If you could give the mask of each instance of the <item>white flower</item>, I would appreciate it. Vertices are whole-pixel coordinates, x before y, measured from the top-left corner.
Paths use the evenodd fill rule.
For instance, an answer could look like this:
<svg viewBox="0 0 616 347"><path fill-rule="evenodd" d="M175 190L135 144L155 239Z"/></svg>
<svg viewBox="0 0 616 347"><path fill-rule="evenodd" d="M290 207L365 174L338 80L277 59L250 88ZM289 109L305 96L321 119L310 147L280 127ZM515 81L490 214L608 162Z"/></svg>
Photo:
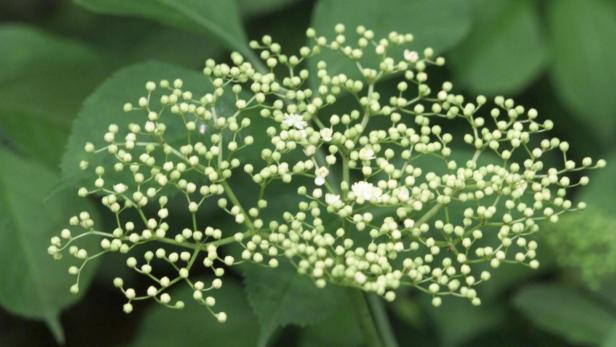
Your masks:
<svg viewBox="0 0 616 347"><path fill-rule="evenodd" d="M329 173L329 170L325 167L319 167L321 168L317 168L315 172L316 177L315 178L315 183L317 186L321 186L325 184L325 179Z"/></svg>
<svg viewBox="0 0 616 347"><path fill-rule="evenodd" d="M358 271L358 272L355 273L354 277L355 281L359 284L362 284L366 282L367 278L364 274Z"/></svg>
<svg viewBox="0 0 616 347"><path fill-rule="evenodd" d="M200 134L205 134L205 133L207 129L207 125L204 123L202 123L200 124L198 129Z"/></svg>
<svg viewBox="0 0 616 347"><path fill-rule="evenodd" d="M121 183L118 183L113 186L114 191L119 194L120 194L124 193L127 189L127 186Z"/></svg>
<svg viewBox="0 0 616 347"><path fill-rule="evenodd" d="M323 141L328 142L332 140L333 130L330 128L324 128L320 130L320 134Z"/></svg>
<svg viewBox="0 0 616 347"><path fill-rule="evenodd" d="M354 183L351 188L353 192L357 199L364 200L362 201L376 202L380 201L382 194L382 190L372 184L365 181L360 181Z"/></svg>
<svg viewBox="0 0 616 347"><path fill-rule="evenodd" d="M154 132L156 129L156 124L154 122L148 121L145 123L145 127L144 127L147 132Z"/></svg>
<svg viewBox="0 0 616 347"><path fill-rule="evenodd" d="M325 202L329 205L335 205L340 202L340 197L339 195L327 193L325 196Z"/></svg>
<svg viewBox="0 0 616 347"><path fill-rule="evenodd" d="M412 63L414 63L418 61L419 57L418 53L415 51L411 51L407 49L405 49L404 54L404 59L409 62Z"/></svg>
<svg viewBox="0 0 616 347"><path fill-rule="evenodd" d="M302 116L298 114L285 114L284 117L283 123L289 127L291 127L295 128L299 130L303 130L307 125L307 122L303 120Z"/></svg>
<svg viewBox="0 0 616 347"><path fill-rule="evenodd" d="M404 202L409 200L410 196L409 191L406 187L402 187L397 191L397 195L396 195L399 200Z"/></svg>
<svg viewBox="0 0 616 347"><path fill-rule="evenodd" d="M373 149L368 147L363 147L359 152L359 156L360 160L365 160L363 161L371 160L375 158L375 154Z"/></svg>

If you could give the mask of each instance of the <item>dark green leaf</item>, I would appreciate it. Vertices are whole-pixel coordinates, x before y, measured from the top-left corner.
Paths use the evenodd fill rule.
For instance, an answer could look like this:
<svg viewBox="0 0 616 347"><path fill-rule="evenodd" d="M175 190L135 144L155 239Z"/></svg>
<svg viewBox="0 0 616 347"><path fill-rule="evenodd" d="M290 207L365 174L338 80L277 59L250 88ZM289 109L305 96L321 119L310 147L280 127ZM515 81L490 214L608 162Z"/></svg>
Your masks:
<svg viewBox="0 0 616 347"><path fill-rule="evenodd" d="M10 142L17 150L30 158L35 159L53 168L57 167L63 151L70 128L70 123L68 119L64 120L43 114L21 110L0 110L0 128L4 129Z"/></svg>
<svg viewBox="0 0 616 347"><path fill-rule="evenodd" d="M75 302L80 297L69 293L69 288L75 279L67 274L68 263L54 261L46 252L51 236L58 234L72 213L80 212L73 207L83 208L84 202L75 195L62 193L50 194L59 180L58 176L45 167L35 162L23 160L0 148L0 204L3 208L0 214L0 262L3 268L0 272L0 305L14 314L46 321L58 341L63 341L63 334L58 318L61 310ZM90 281L93 271L85 271L81 277L81 294L85 291Z"/></svg>
<svg viewBox="0 0 616 347"><path fill-rule="evenodd" d="M289 265L282 265L276 269L269 269L257 266L248 266L244 269L245 283L249 303L258 317L260 325L260 336L257 345L262 347L266 345L270 337L277 327L290 324L303 325L312 324L326 317L336 310L344 296L342 288L332 286L320 289L308 278L300 275Z"/></svg>
<svg viewBox="0 0 616 347"><path fill-rule="evenodd" d="M560 285L539 285L529 286L518 292L514 298L514 306L529 320L539 327L558 335L574 343L594 345L602 342L616 322L615 317L598 303L587 297L583 293L571 288Z"/></svg>
<svg viewBox="0 0 616 347"><path fill-rule="evenodd" d="M21 25L5 25L0 27L0 66L4 67L0 71L0 125L5 131L11 142L18 150L53 167L57 166L73 119L83 99L103 77L107 70L102 56L97 52L78 43L52 36L33 28Z"/></svg>
<svg viewBox="0 0 616 347"><path fill-rule="evenodd" d="M168 28L158 28L147 33L147 35L138 38L138 44L132 46L130 50L131 58L136 62L140 61L145 57L158 61L175 64L191 68L202 68L205 60L210 58L217 59L223 55L224 49L216 41L204 39L202 36L177 29Z"/></svg>
<svg viewBox="0 0 616 347"><path fill-rule="evenodd" d="M299 346L304 347L337 346L335 347L355 347L362 346L363 340L363 336L358 323L354 315L356 311L347 297L344 297L336 311L321 321L303 328Z"/></svg>
<svg viewBox="0 0 616 347"><path fill-rule="evenodd" d="M608 165L603 169L589 173L590 181L589 185L581 190L579 200L587 202L589 208L596 209L607 215L616 216L616 206L613 202L614 197L616 194L616 180L614 180L616 173L616 154L612 154L607 159Z"/></svg>
<svg viewBox="0 0 616 347"><path fill-rule="evenodd" d="M424 315L419 302L412 297L405 293L402 295L398 295L396 299L389 307L396 316L398 318L411 327L417 328L421 328L425 327L425 315Z"/></svg>
<svg viewBox="0 0 616 347"><path fill-rule="evenodd" d="M293 4L298 3L303 0L261 0L257 1L251 0L238 0L238 4L240 11L243 15L250 16L261 15L276 11L282 8Z"/></svg>
<svg viewBox="0 0 616 347"><path fill-rule="evenodd" d="M474 17L473 28L467 38L452 52L450 61L454 71L455 79L475 92L491 94L516 92L525 86L540 73L546 61L547 53L540 28L540 24L534 1L524 0L519 1L501 0L477 0L472 2Z"/></svg>
<svg viewBox="0 0 616 347"><path fill-rule="evenodd" d="M424 300L427 311L435 323L442 346L459 346L470 340L474 337L498 327L504 323L505 317L504 307L497 305L488 303L475 308L466 300L461 300L458 298L447 298L443 303L442 307L435 308L426 300Z"/></svg>
<svg viewBox="0 0 616 347"><path fill-rule="evenodd" d="M613 96L613 83L616 78L616 66L613 62L616 51L616 47L613 43L616 30L616 7L612 2L601 0L578 1L574 0L549 1L548 15L552 44L553 63L551 65L551 74L554 86L559 95L572 111L583 120L592 124L597 134L607 139L613 134L616 117L614 111L616 107L616 100Z"/></svg>
<svg viewBox="0 0 616 347"><path fill-rule="evenodd" d="M361 0L320 0L314 9L312 25L319 35L333 37L334 26L338 23L342 23L346 26L348 31L353 33L358 24L374 31L377 38L385 36L391 31L396 31L400 33L412 33L415 38L410 47L416 50L421 50L428 46L433 48L438 52L443 52L457 44L465 37L469 30L471 21L465 1L451 0L387 0L379 1ZM327 61L330 74L341 73L356 77L358 73L354 62L346 60L336 52L324 51L318 58L310 61L311 69L315 71L317 60ZM368 54L365 59L365 66L377 67L376 57ZM392 53L402 56L402 50L392 50ZM354 43L353 40L349 39L349 43Z"/></svg>
<svg viewBox="0 0 616 347"><path fill-rule="evenodd" d="M216 38L227 47L245 53L249 52L246 43L246 37L243 30L235 0L135 0L131 1L117 0L76 0L77 3L89 9L100 13L143 17L198 33L209 34Z"/></svg>
<svg viewBox="0 0 616 347"><path fill-rule="evenodd" d="M68 36L77 37L81 40L106 52L117 66L121 66L141 62L145 59L154 60L194 68L202 68L205 59L210 58L220 59L225 49L214 39L209 39L199 34L169 26L143 18L98 15L72 3L70 5L60 8L51 21L45 23L45 29Z"/></svg>
<svg viewBox="0 0 616 347"><path fill-rule="evenodd" d="M258 333L258 328L240 286L231 280L226 280L223 287L215 293L217 302L214 310L227 312L228 320L223 324L218 322L205 307L194 302L190 289L185 287L177 292L171 293L172 297L185 299L186 307L181 310L174 310L161 306L156 306L146 313L143 321L132 347L157 347L184 346L188 347L209 346L254 347Z"/></svg>

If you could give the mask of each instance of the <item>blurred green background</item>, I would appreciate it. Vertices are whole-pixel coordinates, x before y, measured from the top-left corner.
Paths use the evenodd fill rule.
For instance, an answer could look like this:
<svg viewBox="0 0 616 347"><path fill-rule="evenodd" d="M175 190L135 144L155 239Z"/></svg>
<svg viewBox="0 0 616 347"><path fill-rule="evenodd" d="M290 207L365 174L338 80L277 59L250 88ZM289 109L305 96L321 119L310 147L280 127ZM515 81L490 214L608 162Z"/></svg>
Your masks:
<svg viewBox="0 0 616 347"><path fill-rule="evenodd" d="M45 251L50 236L60 228L72 210L84 208L83 202L73 199L70 181L61 175L60 163L71 129L85 99L116 71L148 61L156 61L200 71L206 58L227 59L229 50L246 51L246 39L270 34L289 52L305 43L304 30L311 25L328 35L336 22L344 22L349 28L362 23L382 35L391 30L414 33L419 47L429 42L449 61L437 79L449 79L465 94L506 95L556 121L555 134L571 143L570 158L580 161L585 155L609 160L607 169L590 173L591 185L576 193L572 200L588 202L588 210L545 228L540 237L541 268L536 272L513 266L501 268L491 281L479 289L484 304L476 309L465 301L448 300L438 309L430 307L429 298L410 290L400 293L399 299L386 307L400 346L616 346L616 131L616 0L353 0L104 0L0 0L0 276L0 346L54 346L61 342L68 346L251 346L236 336L256 334L259 322L244 302L240 275L231 274L228 298L241 320L221 327L198 306L178 313L150 304L139 305L130 317L122 313L123 296L110 283L117 272L129 277L119 259L105 259L87 274L93 278L79 298L68 294L69 279L64 266L51 261ZM271 346L363 346L350 306L344 302L326 314L305 313L313 320L294 317L277 323L312 323L302 327L292 324L279 331L271 341ZM86 136L99 137L103 130Z"/></svg>

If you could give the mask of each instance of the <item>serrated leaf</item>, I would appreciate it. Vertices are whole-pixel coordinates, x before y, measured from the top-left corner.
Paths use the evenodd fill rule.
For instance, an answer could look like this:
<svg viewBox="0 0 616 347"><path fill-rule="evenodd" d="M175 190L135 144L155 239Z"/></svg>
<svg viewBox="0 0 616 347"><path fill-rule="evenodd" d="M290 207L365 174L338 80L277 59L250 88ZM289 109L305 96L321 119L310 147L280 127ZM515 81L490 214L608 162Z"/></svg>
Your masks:
<svg viewBox="0 0 616 347"><path fill-rule="evenodd" d="M616 7L613 2L601 0L578 1L574 0L549 1L548 19L552 53L551 76L554 87L565 104L583 121L588 122L602 139L610 140L616 124L616 98L612 96L613 82L616 78L616 66L613 62L616 51L616 47L613 43L616 30Z"/></svg>
<svg viewBox="0 0 616 347"><path fill-rule="evenodd" d="M338 23L343 23L352 34L358 25L362 25L374 31L376 38L386 36L391 30L400 33L412 33L415 38L410 47L418 51L429 46L441 53L451 48L463 39L469 31L471 21L466 2L455 0L384 0L380 1L360 0L320 0L314 10L312 24L318 34L333 37L333 28ZM338 73L344 73L351 77L357 77L358 73L355 63L341 57L338 53L324 49L317 59L310 59L309 64L311 71L315 72L318 60L323 60L329 62L328 69L332 75ZM364 60L366 66L378 68L376 56L367 55ZM390 55L402 57L403 49L392 49ZM315 77L313 72L312 81L314 85ZM349 37L349 43L354 43Z"/></svg>
<svg viewBox="0 0 616 347"><path fill-rule="evenodd" d="M0 64L3 68L0 71L0 126L4 129L12 145L21 152L33 158L40 160L51 167L57 167L72 120L76 114L82 100L102 79L108 68L102 56L94 50L77 42L56 37L24 25L9 24L0 26Z"/></svg>
<svg viewBox="0 0 616 347"><path fill-rule="evenodd" d="M154 307L144 314L144 319L131 346L136 347L155 347L184 346L188 347L207 346L253 347L258 334L258 328L255 322L255 318L248 305L241 287L232 280L225 280L223 287L214 294L216 301L215 312L224 311L228 317L227 321L223 324L219 323L204 306L197 304L192 298L192 293L187 286L176 292L171 292L172 297L183 299L187 305L181 310L174 310L158 305Z"/></svg>
<svg viewBox="0 0 616 347"><path fill-rule="evenodd" d="M554 284L550 285L537 285L529 286L519 291L514 298L514 305L525 317L539 327L558 335L573 343L595 345L601 343L616 322L615 317L597 302L594 301L575 289L560 285Z"/></svg>
<svg viewBox="0 0 616 347"><path fill-rule="evenodd" d="M331 286L321 289L316 287L314 283L308 278L300 275L289 265L284 264L275 269L269 269L257 266L248 266L244 268L245 286L249 302L259 320L260 328L260 334L257 345L261 347L266 346L269 339L275 329L289 324L304 325L315 323L333 313L344 297L343 288Z"/></svg>
<svg viewBox="0 0 616 347"><path fill-rule="evenodd" d="M248 47L235 0L134 0L130 1L118 0L74 0L79 4L90 10L101 13L118 15L139 16L198 33L211 35L216 38L228 48L234 49L246 54L252 54Z"/></svg>
<svg viewBox="0 0 616 347"><path fill-rule="evenodd" d="M58 193L48 196L57 184L59 176L40 164L20 158L0 148L0 205L3 209L0 213L0 261L4 269L0 272L0 305L14 314L46 321L58 341L63 341L62 330L58 318L61 311L78 300L80 295L69 294L69 288L75 279L67 274L68 263L55 261L47 254L50 238L61 230L72 213L80 212L74 207L83 208L84 201L77 201L77 195ZM94 271L88 270L82 274L80 283L81 293L86 290Z"/></svg>
<svg viewBox="0 0 616 347"><path fill-rule="evenodd" d="M513 93L524 87L542 71L547 57L547 50L542 36L540 23L535 2L527 0L516 1L504 0L478 0L471 2L474 16L473 28L467 38L455 49L451 53L451 63L456 81L458 81L475 92L488 94Z"/></svg>

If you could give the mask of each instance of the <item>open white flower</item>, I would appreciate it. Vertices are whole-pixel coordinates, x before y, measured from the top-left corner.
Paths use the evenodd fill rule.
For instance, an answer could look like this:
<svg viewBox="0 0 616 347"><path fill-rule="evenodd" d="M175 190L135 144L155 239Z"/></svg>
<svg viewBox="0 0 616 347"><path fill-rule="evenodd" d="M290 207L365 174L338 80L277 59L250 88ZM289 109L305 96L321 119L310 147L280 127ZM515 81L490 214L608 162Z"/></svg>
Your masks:
<svg viewBox="0 0 616 347"><path fill-rule="evenodd" d="M284 117L283 123L289 127L291 127L295 128L299 130L303 130L307 126L307 122L303 120L302 116L298 114L285 114Z"/></svg>
<svg viewBox="0 0 616 347"><path fill-rule="evenodd" d="M409 190L405 187L400 187L396 192L396 196L399 200L404 202L409 200L410 196Z"/></svg>
<svg viewBox="0 0 616 347"><path fill-rule="evenodd" d="M205 134L207 130L207 125L205 123L201 123L199 126L198 130L200 134Z"/></svg>
<svg viewBox="0 0 616 347"><path fill-rule="evenodd" d="M124 193L127 189L128 188L125 184L119 183L113 186L114 191L119 194L120 194Z"/></svg>
<svg viewBox="0 0 616 347"><path fill-rule="evenodd" d="M327 193L325 196L325 202L329 205L334 205L340 202L341 201L339 195Z"/></svg>
<svg viewBox="0 0 616 347"><path fill-rule="evenodd" d="M329 142L332 140L333 130L330 128L324 128L320 130L321 139L322 138L324 142Z"/></svg>
<svg viewBox="0 0 616 347"><path fill-rule="evenodd" d="M365 161L371 160L375 158L375 153L373 149L369 147L363 147L359 152L359 159Z"/></svg>
<svg viewBox="0 0 616 347"><path fill-rule="evenodd" d="M419 57L418 53L416 51L412 51L407 49L405 49L404 54L404 59L409 62L412 63L414 63L418 61Z"/></svg>
<svg viewBox="0 0 616 347"><path fill-rule="evenodd" d="M315 179L315 183L317 186L321 186L325 184L325 179L329 173L329 170L325 167L320 167L316 169L315 174L316 175Z"/></svg>
<svg viewBox="0 0 616 347"><path fill-rule="evenodd" d="M364 181L360 181L354 183L351 188L356 198L360 200L371 202L379 202L383 194L381 189L368 182Z"/></svg>

